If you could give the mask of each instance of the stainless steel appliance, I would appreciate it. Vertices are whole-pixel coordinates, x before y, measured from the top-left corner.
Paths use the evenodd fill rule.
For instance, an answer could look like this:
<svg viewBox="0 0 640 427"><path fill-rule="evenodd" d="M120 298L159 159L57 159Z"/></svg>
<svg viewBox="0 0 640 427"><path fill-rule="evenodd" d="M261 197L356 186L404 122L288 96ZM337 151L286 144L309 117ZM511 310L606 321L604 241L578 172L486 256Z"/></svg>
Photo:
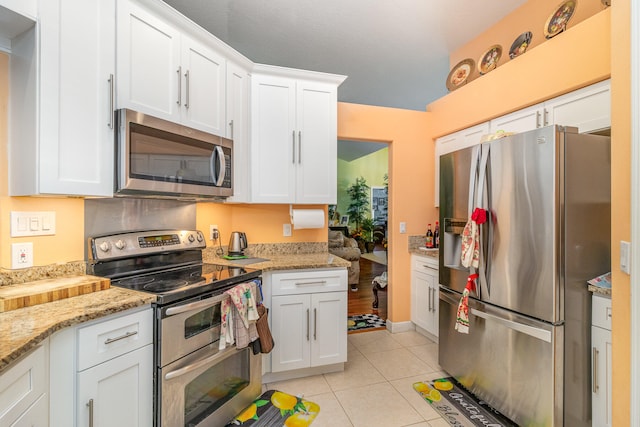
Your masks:
<svg viewBox="0 0 640 427"><path fill-rule="evenodd" d="M439 258L440 270L439 364L474 393L520 425L571 426L590 426L590 314L591 300L585 281L610 270L610 142L608 137L578 134L575 129L553 126L504 138L442 156L440 164L440 222L444 227ZM488 221L480 226L477 292L471 292L469 300L469 334L454 331L458 304L471 270L461 265L462 231L475 206L488 210Z"/></svg>
<svg viewBox="0 0 640 427"><path fill-rule="evenodd" d="M245 232L239 232L235 231L231 233L231 234L228 246L228 254L231 256L244 256L244 251L247 247L247 240Z"/></svg>
<svg viewBox="0 0 640 427"><path fill-rule="evenodd" d="M160 230L126 233L90 238L90 272L97 275L112 278L112 285L156 294L155 312L154 385L155 389L154 404L156 426L219 426L228 422L261 393L261 354L254 355L251 348L238 349L234 346L219 351L221 307L225 291L240 283L255 280L260 281L261 270L202 263L202 250L206 245L202 232L193 230Z"/></svg>
<svg viewBox="0 0 640 427"><path fill-rule="evenodd" d="M223 198L233 195L232 177L233 157L233 144L231 140L127 109L116 111L117 125L116 196L146 196L190 199Z"/></svg>

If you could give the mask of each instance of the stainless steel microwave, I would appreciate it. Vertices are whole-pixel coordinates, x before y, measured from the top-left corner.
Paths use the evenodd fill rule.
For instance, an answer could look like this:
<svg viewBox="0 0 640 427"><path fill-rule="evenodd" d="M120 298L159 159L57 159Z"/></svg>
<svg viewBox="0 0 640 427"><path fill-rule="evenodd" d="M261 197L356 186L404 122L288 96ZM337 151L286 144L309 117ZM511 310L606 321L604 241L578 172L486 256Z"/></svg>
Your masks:
<svg viewBox="0 0 640 427"><path fill-rule="evenodd" d="M127 109L117 110L116 173L115 196L131 196L194 199L229 197L233 195L232 175L233 161L233 141L228 139Z"/></svg>

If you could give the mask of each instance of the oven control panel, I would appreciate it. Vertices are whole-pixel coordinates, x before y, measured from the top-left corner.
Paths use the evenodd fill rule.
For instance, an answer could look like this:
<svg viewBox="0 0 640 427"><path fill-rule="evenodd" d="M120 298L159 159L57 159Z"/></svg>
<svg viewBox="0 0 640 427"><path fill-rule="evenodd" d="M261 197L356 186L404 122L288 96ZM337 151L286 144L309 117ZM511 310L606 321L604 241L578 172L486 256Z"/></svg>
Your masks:
<svg viewBox="0 0 640 427"><path fill-rule="evenodd" d="M155 231L133 232L116 234L107 236L102 236L89 239L89 258L95 260L105 260L137 256L170 251L174 251L190 249L204 249L206 246L204 235L200 230L157 230Z"/></svg>

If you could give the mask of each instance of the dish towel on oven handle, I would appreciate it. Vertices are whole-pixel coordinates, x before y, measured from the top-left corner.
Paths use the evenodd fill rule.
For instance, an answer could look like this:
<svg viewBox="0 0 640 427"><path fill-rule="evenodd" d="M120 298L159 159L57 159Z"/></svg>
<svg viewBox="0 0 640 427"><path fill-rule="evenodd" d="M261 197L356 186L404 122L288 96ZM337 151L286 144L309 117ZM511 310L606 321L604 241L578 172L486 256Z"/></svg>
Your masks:
<svg viewBox="0 0 640 427"><path fill-rule="evenodd" d="M234 316L233 311L234 311L233 304L228 296L222 300L221 305L221 323L219 343L219 350L225 349L227 344L232 345L235 343L233 331L234 331L234 324L233 320Z"/></svg>
<svg viewBox="0 0 640 427"><path fill-rule="evenodd" d="M232 344L235 340L236 348L241 349L247 347L249 343L258 339L258 335L255 322L259 317L256 304L256 281L240 284L224 292L230 297L225 300L231 307L226 307L223 301L222 319L221 329L220 348L225 348L227 344ZM224 324L225 313L227 318L227 325ZM223 329L224 331L224 341L223 338Z"/></svg>
<svg viewBox="0 0 640 427"><path fill-rule="evenodd" d="M468 334L469 332L469 314L468 301L469 293L475 290L475 281L478 277L478 274L472 274L468 277L466 285L459 303L457 312L455 328L458 332Z"/></svg>

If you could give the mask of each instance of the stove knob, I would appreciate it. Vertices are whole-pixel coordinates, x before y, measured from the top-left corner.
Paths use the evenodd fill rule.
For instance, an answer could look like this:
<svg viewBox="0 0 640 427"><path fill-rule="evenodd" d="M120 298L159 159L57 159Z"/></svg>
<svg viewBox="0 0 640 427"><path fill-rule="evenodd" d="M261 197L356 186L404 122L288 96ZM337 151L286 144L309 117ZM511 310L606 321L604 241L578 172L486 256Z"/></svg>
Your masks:
<svg viewBox="0 0 640 427"><path fill-rule="evenodd" d="M203 240L203 235L200 233L198 233L197 236L197 241L201 243L204 239Z"/></svg>
<svg viewBox="0 0 640 427"><path fill-rule="evenodd" d="M120 250L124 249L126 245L126 242L120 239L115 243L115 247Z"/></svg>
<svg viewBox="0 0 640 427"><path fill-rule="evenodd" d="M188 237L189 242L192 243L196 240L195 239L193 235L191 233Z"/></svg>
<svg viewBox="0 0 640 427"><path fill-rule="evenodd" d="M102 242L99 246L99 249L103 251L104 252L108 252L110 250L110 246L108 242L104 241L106 242Z"/></svg>

